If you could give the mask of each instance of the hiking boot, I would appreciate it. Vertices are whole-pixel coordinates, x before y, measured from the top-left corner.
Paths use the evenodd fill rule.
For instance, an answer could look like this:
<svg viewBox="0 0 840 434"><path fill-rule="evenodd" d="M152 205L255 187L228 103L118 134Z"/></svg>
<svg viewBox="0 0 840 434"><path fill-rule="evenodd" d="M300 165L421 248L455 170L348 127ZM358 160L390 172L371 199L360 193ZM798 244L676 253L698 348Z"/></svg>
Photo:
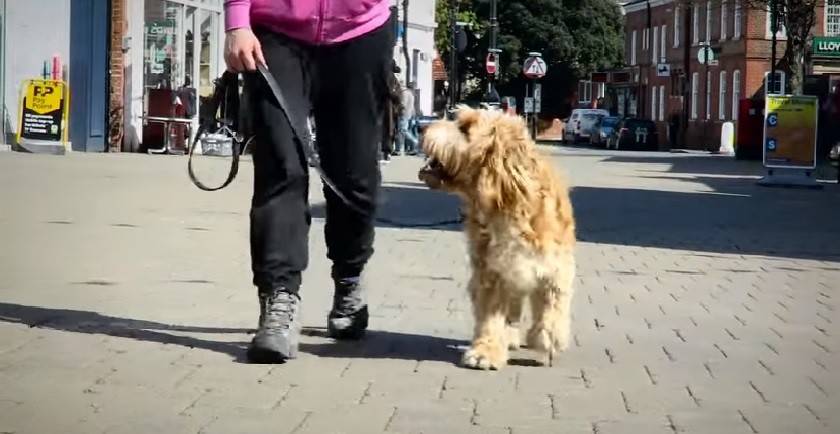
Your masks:
<svg viewBox="0 0 840 434"><path fill-rule="evenodd" d="M357 340L362 338L368 325L369 314L367 305L364 299L364 292L358 278L336 280L333 306L328 318L328 336L337 339Z"/></svg>
<svg viewBox="0 0 840 434"><path fill-rule="evenodd" d="M284 288L279 288L272 291L259 292L260 309L259 326L248 350L248 359L255 363L281 363L297 356L300 328L298 316L299 308L299 297L289 292Z"/></svg>

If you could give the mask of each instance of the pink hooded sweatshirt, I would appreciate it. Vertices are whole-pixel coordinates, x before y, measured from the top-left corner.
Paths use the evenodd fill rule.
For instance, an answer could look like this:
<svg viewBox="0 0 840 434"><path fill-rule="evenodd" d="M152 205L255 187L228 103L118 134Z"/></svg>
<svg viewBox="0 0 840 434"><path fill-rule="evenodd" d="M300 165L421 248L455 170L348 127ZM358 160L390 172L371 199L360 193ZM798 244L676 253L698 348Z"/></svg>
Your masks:
<svg viewBox="0 0 840 434"><path fill-rule="evenodd" d="M328 45L356 38L377 29L388 21L390 14L390 0L225 0L225 27L226 31L238 28L261 26L303 42L315 45Z"/></svg>

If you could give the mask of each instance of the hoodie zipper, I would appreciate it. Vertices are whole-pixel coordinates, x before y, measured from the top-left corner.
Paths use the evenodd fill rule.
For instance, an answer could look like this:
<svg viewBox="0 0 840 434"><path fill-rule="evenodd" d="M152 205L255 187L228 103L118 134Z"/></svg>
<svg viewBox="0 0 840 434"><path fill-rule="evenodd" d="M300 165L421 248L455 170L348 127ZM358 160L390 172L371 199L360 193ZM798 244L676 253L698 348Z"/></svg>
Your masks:
<svg viewBox="0 0 840 434"><path fill-rule="evenodd" d="M326 0L320 0L319 2L318 21L316 39L316 43L321 44L324 39L323 34L323 30L325 18Z"/></svg>

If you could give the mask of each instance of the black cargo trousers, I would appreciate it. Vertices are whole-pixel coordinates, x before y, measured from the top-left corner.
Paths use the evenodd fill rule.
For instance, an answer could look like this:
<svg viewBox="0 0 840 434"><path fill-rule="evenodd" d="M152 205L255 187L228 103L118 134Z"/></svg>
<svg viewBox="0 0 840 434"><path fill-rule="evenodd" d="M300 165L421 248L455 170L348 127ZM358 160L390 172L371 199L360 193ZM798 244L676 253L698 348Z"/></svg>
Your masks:
<svg viewBox="0 0 840 434"><path fill-rule="evenodd" d="M320 163L325 173L364 214L348 206L325 184L326 214L325 233L328 257L332 262L333 279L357 278L373 252L374 217L380 180L378 160L382 118L387 91L386 75L389 71L395 38L390 21L379 29L350 41L324 46L311 46L263 29L253 29L261 44L267 66L282 90L291 116L303 121L309 113L314 113ZM253 282L261 292L281 288L296 294L301 284L301 274L308 264L308 233L312 220L308 201L309 167L299 142L264 79L257 73L248 73L244 80L256 138L253 154L254 188L250 218L250 236Z"/></svg>

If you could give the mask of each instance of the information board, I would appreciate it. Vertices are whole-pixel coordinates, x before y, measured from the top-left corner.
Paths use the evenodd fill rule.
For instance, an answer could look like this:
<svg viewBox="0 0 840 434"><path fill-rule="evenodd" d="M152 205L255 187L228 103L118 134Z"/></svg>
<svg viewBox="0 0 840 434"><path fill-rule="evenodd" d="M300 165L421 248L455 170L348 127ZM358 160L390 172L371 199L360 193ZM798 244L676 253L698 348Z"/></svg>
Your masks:
<svg viewBox="0 0 840 434"><path fill-rule="evenodd" d="M766 168L812 169L816 167L816 152L818 101L815 96L767 95L764 121L763 162Z"/></svg>
<svg viewBox="0 0 840 434"><path fill-rule="evenodd" d="M66 142L65 134L67 103L67 95L66 86L63 81L45 80L29 80L24 83L25 89L21 105L18 134L18 142L28 139L55 142Z"/></svg>

